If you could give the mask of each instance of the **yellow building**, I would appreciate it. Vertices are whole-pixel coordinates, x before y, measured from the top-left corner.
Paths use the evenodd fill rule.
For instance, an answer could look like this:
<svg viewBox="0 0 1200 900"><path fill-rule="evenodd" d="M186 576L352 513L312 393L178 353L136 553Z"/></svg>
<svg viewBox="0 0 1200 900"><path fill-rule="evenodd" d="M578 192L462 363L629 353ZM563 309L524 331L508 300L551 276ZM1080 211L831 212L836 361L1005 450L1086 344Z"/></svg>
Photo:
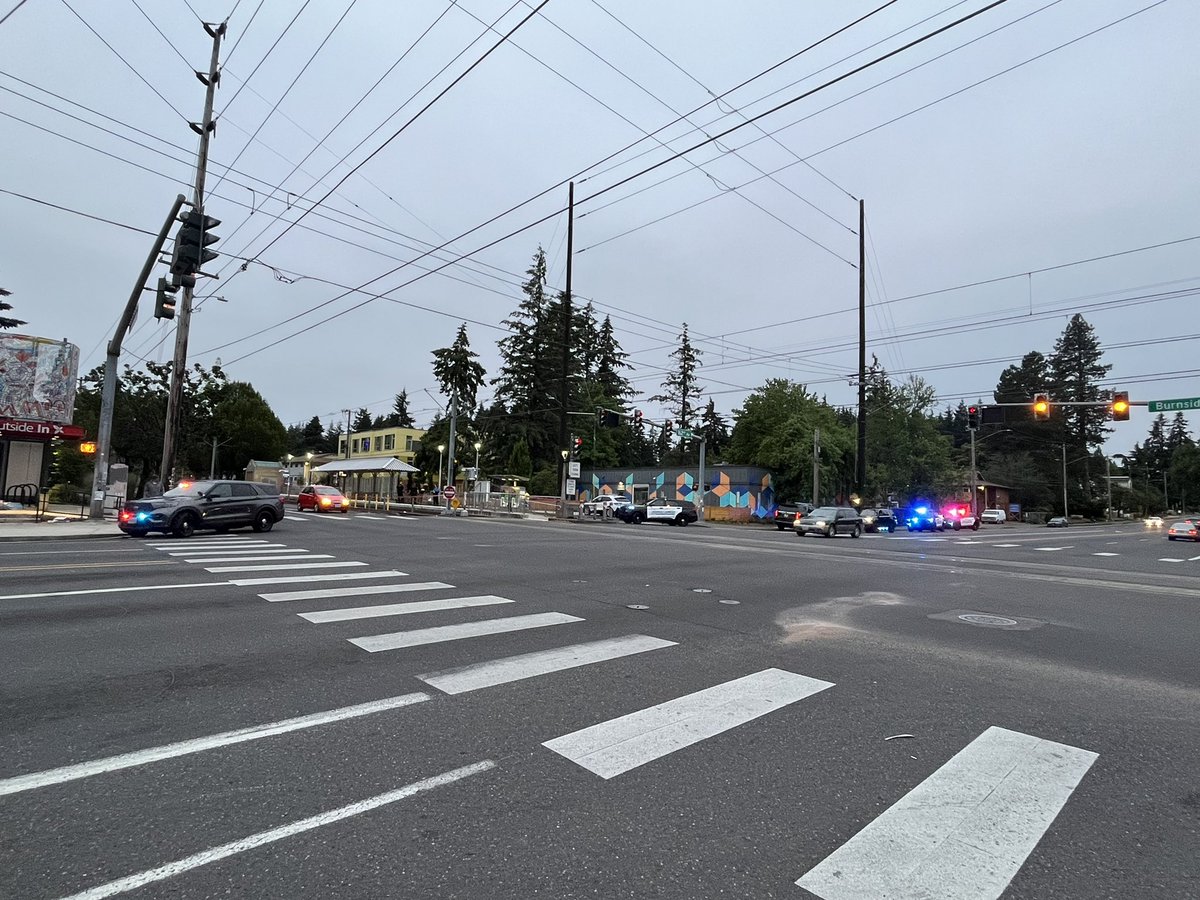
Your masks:
<svg viewBox="0 0 1200 900"><path fill-rule="evenodd" d="M337 451L338 459L354 459L378 457L394 457L412 466L418 445L426 432L422 429L398 427L390 427L353 432L349 435L350 443L349 457L346 451L346 435L340 436Z"/></svg>

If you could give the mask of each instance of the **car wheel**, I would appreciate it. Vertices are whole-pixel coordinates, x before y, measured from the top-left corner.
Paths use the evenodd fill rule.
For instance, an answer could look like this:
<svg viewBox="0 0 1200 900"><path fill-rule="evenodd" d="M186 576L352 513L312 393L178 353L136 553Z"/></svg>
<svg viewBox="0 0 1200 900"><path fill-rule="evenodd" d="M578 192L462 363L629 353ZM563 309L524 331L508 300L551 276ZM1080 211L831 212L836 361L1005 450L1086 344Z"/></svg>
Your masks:
<svg viewBox="0 0 1200 900"><path fill-rule="evenodd" d="M255 532L269 532L273 527L275 520L273 515L268 509L263 509L257 513L252 526Z"/></svg>
<svg viewBox="0 0 1200 900"><path fill-rule="evenodd" d="M961 523L957 521L953 523L953 530L958 532L961 528Z"/></svg>
<svg viewBox="0 0 1200 900"><path fill-rule="evenodd" d="M835 527L832 525L828 525L825 531L825 536L828 538L833 538L836 533Z"/></svg>
<svg viewBox="0 0 1200 900"><path fill-rule="evenodd" d="M778 531L782 532L784 531L786 526L782 525L778 525L776 526Z"/></svg>
<svg viewBox="0 0 1200 900"><path fill-rule="evenodd" d="M635 514L632 518L633 523L639 525L643 523L644 519L643 515L639 514Z"/></svg>
<svg viewBox="0 0 1200 900"><path fill-rule="evenodd" d="M186 538L190 537L194 534L196 523L196 519L195 515L189 512L183 512L176 521L172 529L173 534L177 537L182 538Z"/></svg>
<svg viewBox="0 0 1200 900"><path fill-rule="evenodd" d="M851 533L852 538L856 539L860 537L862 531L861 526L855 525Z"/></svg>
<svg viewBox="0 0 1200 900"><path fill-rule="evenodd" d="M680 514L676 519L676 524L681 527L686 527L688 524L688 519L684 515Z"/></svg>
<svg viewBox="0 0 1200 900"><path fill-rule="evenodd" d="M1168 539L1169 541L1173 541L1175 540L1175 536L1171 535L1168 535Z"/></svg>
<svg viewBox="0 0 1200 900"><path fill-rule="evenodd" d="M978 531L980 527L980 524L978 520L977 520L973 523L972 528L973 531Z"/></svg>

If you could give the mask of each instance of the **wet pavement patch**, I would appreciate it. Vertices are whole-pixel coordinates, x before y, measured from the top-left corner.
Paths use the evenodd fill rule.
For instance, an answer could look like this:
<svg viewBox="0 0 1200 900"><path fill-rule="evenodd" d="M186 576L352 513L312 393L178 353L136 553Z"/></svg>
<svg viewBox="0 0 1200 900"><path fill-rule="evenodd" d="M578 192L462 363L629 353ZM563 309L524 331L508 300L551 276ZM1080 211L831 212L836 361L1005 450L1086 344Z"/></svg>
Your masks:
<svg viewBox="0 0 1200 900"><path fill-rule="evenodd" d="M1027 631L1042 627L1046 623L1038 619L1019 617L1008 617L977 611L960 609L929 615L930 619L947 621L979 627L1015 631Z"/></svg>

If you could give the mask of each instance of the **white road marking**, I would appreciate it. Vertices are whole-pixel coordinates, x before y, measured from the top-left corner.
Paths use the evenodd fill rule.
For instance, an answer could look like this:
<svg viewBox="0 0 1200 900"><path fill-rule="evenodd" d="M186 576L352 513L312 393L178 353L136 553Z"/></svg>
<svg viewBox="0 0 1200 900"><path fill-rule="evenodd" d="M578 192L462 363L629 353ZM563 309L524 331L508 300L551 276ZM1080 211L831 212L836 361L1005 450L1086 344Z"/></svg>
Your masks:
<svg viewBox="0 0 1200 900"><path fill-rule="evenodd" d="M354 517L358 519L371 520L381 520L385 517L364 513L359 513Z"/></svg>
<svg viewBox="0 0 1200 900"><path fill-rule="evenodd" d="M1095 552L1091 555L1102 557L1115 557L1120 555L1114 552Z"/></svg>
<svg viewBox="0 0 1200 900"><path fill-rule="evenodd" d="M239 586L250 586L304 582L326 582L383 578L408 577L408 573L394 570L374 571L318 575L304 574L289 576L275 576L256 578L234 579L227 583Z"/></svg>
<svg viewBox="0 0 1200 900"><path fill-rule="evenodd" d="M962 540L957 540L954 542L958 545L980 544L986 542L967 539Z"/></svg>
<svg viewBox="0 0 1200 900"><path fill-rule="evenodd" d="M1171 563L1180 563L1188 561L1182 558L1161 558L1157 561Z"/></svg>
<svg viewBox="0 0 1200 900"><path fill-rule="evenodd" d="M282 544L265 544L259 547L231 547L227 546L215 547L196 547L185 550L173 550L168 552L168 556L175 557L194 555L212 555L225 553L240 554L265 553L273 554L284 553L299 553L308 551L297 549L287 549L288 545Z"/></svg>
<svg viewBox="0 0 1200 900"><path fill-rule="evenodd" d="M351 643L369 652L376 652L524 630L541 627L585 621L584 619L556 612L511 617L407 631L350 639Z"/></svg>
<svg viewBox="0 0 1200 900"><path fill-rule="evenodd" d="M452 589L455 585L439 582L420 582L418 583L392 584L297 591L268 593L260 594L261 598L270 602L276 602L300 600L325 599L416 591L444 589Z"/></svg>
<svg viewBox="0 0 1200 900"><path fill-rule="evenodd" d="M1098 756L1093 752L992 726L795 883L825 900L937 897L941 900L993 900L999 898Z"/></svg>
<svg viewBox="0 0 1200 900"><path fill-rule="evenodd" d="M1200 561L1200 556L1197 556L1189 558L1189 561Z"/></svg>
<svg viewBox="0 0 1200 900"><path fill-rule="evenodd" d="M677 645L673 642L644 635L631 635L623 637L578 644L550 650L529 653L417 676L420 680L441 691L453 695L623 657L634 654Z"/></svg>
<svg viewBox="0 0 1200 900"><path fill-rule="evenodd" d="M228 556L206 557L189 557L181 560L188 563L241 562L300 561L316 559L333 559L332 554L315 554L304 551L288 551L291 555L274 556L270 555L256 556Z"/></svg>
<svg viewBox="0 0 1200 900"><path fill-rule="evenodd" d="M993 545L994 547L999 548L1013 548L1021 546L1021 544L1015 543L998 543Z"/></svg>
<svg viewBox="0 0 1200 900"><path fill-rule="evenodd" d="M1067 549L1073 549L1073 545L1068 546L1050 547L1037 547L1032 549L1042 552L1048 552L1059 551Z"/></svg>
<svg viewBox="0 0 1200 900"><path fill-rule="evenodd" d="M190 540L183 539L165 543L146 543L141 546L155 549L169 551L200 547L233 548L239 546L251 546L268 544L266 540L250 540L244 539L213 541L209 540Z"/></svg>
<svg viewBox="0 0 1200 900"><path fill-rule="evenodd" d="M512 600L494 595L475 596L425 601L413 601L402 603L363 607L329 610L297 614L302 618L316 624L448 610L452 609L513 603Z"/></svg>
<svg viewBox="0 0 1200 900"><path fill-rule="evenodd" d="M111 593L124 593L136 591L185 589L191 588L218 587L224 586L224 582L208 582L206 583L174 584L150 585L72 590L21 594L0 596L0 601L22 599L32 599L62 596L74 596Z"/></svg>
<svg viewBox="0 0 1200 900"><path fill-rule="evenodd" d="M296 570L328 568L353 567L368 565L364 562L352 561L336 562L296 563L269 565L227 566L206 568L207 572L216 573L248 572L263 571Z"/></svg>
<svg viewBox="0 0 1200 900"><path fill-rule="evenodd" d="M613 777L832 687L832 683L778 669L771 668L687 695L544 742L544 746L605 779Z"/></svg>
<svg viewBox="0 0 1200 900"><path fill-rule="evenodd" d="M429 700L429 695L417 692L340 708L145 749L7 779L0 781L0 796L17 793L205 751L404 707Z"/></svg>
<svg viewBox="0 0 1200 900"><path fill-rule="evenodd" d="M492 769L496 765L491 759L479 762L424 779L393 791L378 795L206 850L156 868L122 878L70 896L62 900L98 900L141 888L186 872L283 839L383 807L422 792L431 790Z"/></svg>

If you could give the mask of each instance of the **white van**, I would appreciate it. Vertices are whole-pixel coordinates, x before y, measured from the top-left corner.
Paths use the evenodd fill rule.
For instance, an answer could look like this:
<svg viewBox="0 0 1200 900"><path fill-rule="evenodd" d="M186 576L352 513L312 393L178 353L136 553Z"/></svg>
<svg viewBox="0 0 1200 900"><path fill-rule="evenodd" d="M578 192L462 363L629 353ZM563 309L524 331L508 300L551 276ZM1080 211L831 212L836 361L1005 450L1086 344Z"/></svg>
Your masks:
<svg viewBox="0 0 1200 900"><path fill-rule="evenodd" d="M1004 511L1000 509L985 509L982 513L980 517L981 522L985 524L1002 524L1006 522L1006 515Z"/></svg>

